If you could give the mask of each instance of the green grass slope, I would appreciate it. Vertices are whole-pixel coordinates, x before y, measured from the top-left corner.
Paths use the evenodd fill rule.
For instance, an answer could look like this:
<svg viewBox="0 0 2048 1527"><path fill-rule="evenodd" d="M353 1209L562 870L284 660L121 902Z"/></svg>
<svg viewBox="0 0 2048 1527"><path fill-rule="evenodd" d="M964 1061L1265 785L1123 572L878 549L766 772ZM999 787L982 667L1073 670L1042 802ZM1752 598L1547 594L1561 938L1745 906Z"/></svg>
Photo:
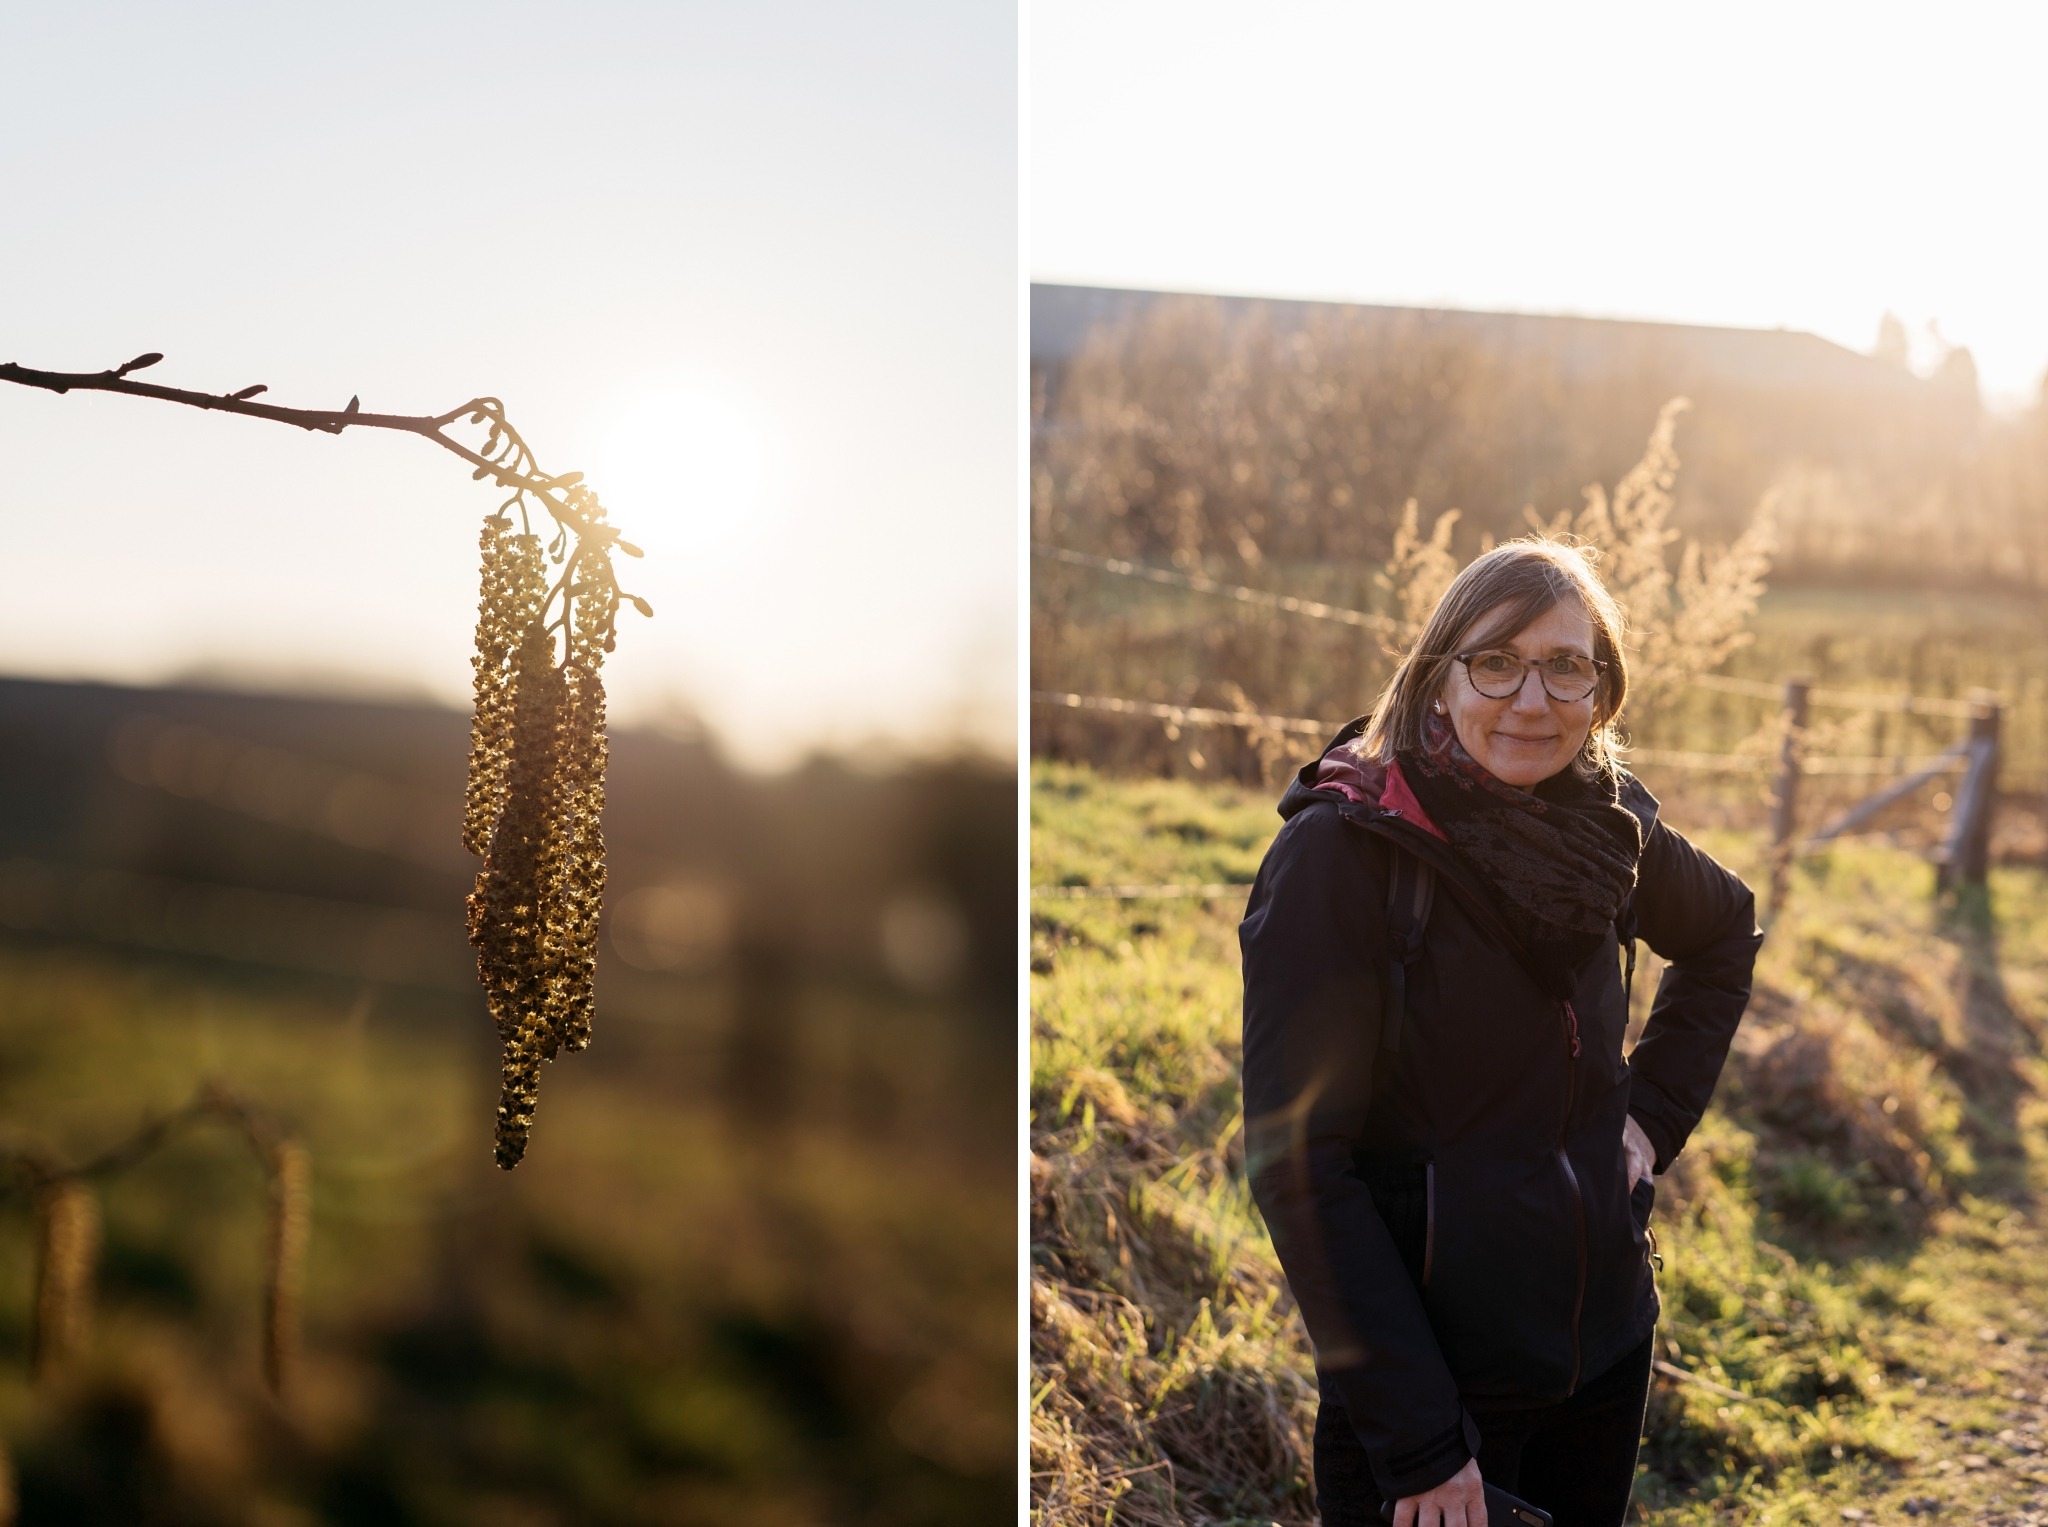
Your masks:
<svg viewBox="0 0 2048 1527"><path fill-rule="evenodd" d="M307 1140L313 1173L302 1380L283 1406L264 1393L257 1349L265 1194L263 1174L227 1130L198 1128L101 1190L105 1226L91 1343L77 1366L39 1385L28 1381L32 1242L26 1194L0 1192L0 1463L10 1464L23 1527L68 1523L161 1527L676 1527L998 1520L1014 1510L1014 1261L1009 1159L966 1150L944 1094L964 1092L946 1061L959 1027L948 1011L870 985L799 977L791 992L787 1120L771 1133L725 1106L711 1034L733 994L709 976L659 1023L612 1019L586 1057L548 1072L534 1147L515 1174L490 1164L496 1045L480 1010L120 959L104 951L0 947L0 1141L84 1158L214 1080L276 1111ZM918 1056L929 1084L881 1061L835 1064L869 1054Z"/></svg>
<svg viewBox="0 0 2048 1527"><path fill-rule="evenodd" d="M1988 896L1937 907L1927 866L1897 849L1856 844L1803 864L1764 949L1757 990L1713 1109L1658 1192L1664 1319L1635 1510L1641 1522L2048 1521L2048 1246L2034 1206L2048 1178L2041 1126L2048 1120L2048 882L2030 867L1996 870ZM1306 1441L1315 1399L1309 1349L1241 1172L1236 925L1243 898L1100 900L1044 894L1032 898L1032 1517L1050 1524L1313 1522ZM1178 781L1115 781L1074 766L1040 764L1033 775L1032 884L1043 887L1247 882L1278 823L1267 793ZM1703 844L1755 881L1752 840L1704 833ZM1658 968L1647 958L1637 980L1639 1020Z"/></svg>

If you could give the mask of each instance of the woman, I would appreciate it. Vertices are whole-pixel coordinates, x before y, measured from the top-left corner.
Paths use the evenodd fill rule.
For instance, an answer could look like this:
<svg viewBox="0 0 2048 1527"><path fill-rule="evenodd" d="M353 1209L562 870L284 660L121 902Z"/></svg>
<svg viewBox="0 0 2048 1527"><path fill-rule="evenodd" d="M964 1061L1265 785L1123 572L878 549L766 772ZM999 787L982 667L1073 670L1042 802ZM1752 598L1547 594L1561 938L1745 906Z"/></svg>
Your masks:
<svg viewBox="0 0 2048 1527"><path fill-rule="evenodd" d="M1243 1069L1251 1182L1316 1350L1322 1398L1313 1446L1324 1527L1378 1522L1382 1501L1395 1501L1394 1527L1482 1527L1482 1478L1553 1514L1558 1527L1611 1527L1626 1512L1647 1393L1657 1301L1649 1264L1650 1174L1666 1170L1706 1108L1748 996L1759 935L1750 890L1659 820L1657 801L1616 762L1613 724L1628 691L1619 611L1576 548L1521 540L1485 553L1455 579L1367 721L1352 722L1289 787L1241 928L1245 990ZM1641 1040L1622 1057L1635 936L1669 961Z"/></svg>

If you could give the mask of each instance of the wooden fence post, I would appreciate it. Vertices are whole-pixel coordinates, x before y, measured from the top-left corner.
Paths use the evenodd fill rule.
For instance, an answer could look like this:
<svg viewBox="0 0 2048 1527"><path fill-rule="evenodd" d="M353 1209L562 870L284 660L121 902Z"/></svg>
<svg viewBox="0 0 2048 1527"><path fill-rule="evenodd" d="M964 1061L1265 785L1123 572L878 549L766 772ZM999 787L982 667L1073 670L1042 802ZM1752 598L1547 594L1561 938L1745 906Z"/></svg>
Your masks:
<svg viewBox="0 0 2048 1527"><path fill-rule="evenodd" d="M1969 763L1954 804L1950 830L1937 861L1936 891L1957 885L1985 885L1988 876L1989 850L2001 749L2001 707L1994 697L1981 693L1973 697L1975 704L1969 728Z"/></svg>
<svg viewBox="0 0 2048 1527"><path fill-rule="evenodd" d="M1796 827L1797 789L1804 749L1804 735L1807 728L1810 680L1801 677L1788 680L1785 687L1785 723L1773 800L1769 900L1769 912L1774 916L1783 909L1787 893Z"/></svg>

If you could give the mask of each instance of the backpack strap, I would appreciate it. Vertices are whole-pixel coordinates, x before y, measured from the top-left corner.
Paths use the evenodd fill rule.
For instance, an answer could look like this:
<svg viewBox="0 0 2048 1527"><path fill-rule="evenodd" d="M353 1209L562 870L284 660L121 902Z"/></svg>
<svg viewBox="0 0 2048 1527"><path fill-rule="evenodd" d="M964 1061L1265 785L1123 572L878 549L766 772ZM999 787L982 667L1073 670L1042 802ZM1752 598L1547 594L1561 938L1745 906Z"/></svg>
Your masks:
<svg viewBox="0 0 2048 1527"><path fill-rule="evenodd" d="M1615 919L1616 936L1625 954L1624 987L1624 1023L1629 1022L1632 1014L1632 986L1636 960L1636 940L1638 936L1638 920L1635 894L1633 890L1625 900Z"/></svg>
<svg viewBox="0 0 2048 1527"><path fill-rule="evenodd" d="M1421 955L1435 888L1435 873L1426 862L1398 844L1392 844L1390 858L1387 927L1389 949L1387 998L1383 1013L1381 1047L1391 1055L1399 1052L1407 1003L1408 972Z"/></svg>
<svg viewBox="0 0 2048 1527"><path fill-rule="evenodd" d="M1389 954L1380 1046L1391 1057L1399 1053L1406 1016L1409 970L1421 956L1435 891L1435 874L1430 864L1400 845L1391 843L1386 924ZM1625 956L1624 989L1624 1023L1631 1012L1638 920L1635 894L1631 893L1615 917L1616 936ZM1391 1076L1392 1064L1382 1067L1382 1083Z"/></svg>

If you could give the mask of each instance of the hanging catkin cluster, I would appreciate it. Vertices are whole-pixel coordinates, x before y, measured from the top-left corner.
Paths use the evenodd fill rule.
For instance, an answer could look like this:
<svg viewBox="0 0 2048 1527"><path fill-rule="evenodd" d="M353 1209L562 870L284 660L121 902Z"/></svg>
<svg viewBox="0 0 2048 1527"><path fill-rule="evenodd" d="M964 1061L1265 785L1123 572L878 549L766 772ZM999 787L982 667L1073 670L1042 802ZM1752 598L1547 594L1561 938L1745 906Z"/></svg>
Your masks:
<svg viewBox="0 0 2048 1527"><path fill-rule="evenodd" d="M113 1176L134 1168L191 1125L210 1118L224 1119L236 1128L264 1166L269 1181L270 1207L264 1242L263 1364L273 1395L285 1400L300 1343L300 1307L310 1228L310 1162L306 1147L264 1110L209 1083L181 1110L145 1122L127 1138L83 1163L65 1164L38 1150L0 1153L0 1172L10 1168L25 1178L32 1194L36 1226L35 1288L30 1339L30 1370L39 1381L58 1378L84 1354L91 1333L94 1283L101 1241L101 1216L89 1179Z"/></svg>
<svg viewBox="0 0 2048 1527"><path fill-rule="evenodd" d="M618 544L593 493L571 484L564 495L578 533L564 529L543 555L537 536L516 532L505 509L485 523L476 657L476 702L464 843L486 859L469 900L469 929L488 1006L502 1042L502 1089L496 1129L496 1160L508 1170L521 1159L533 1123L541 1063L589 1044L604 868L601 822L607 754L602 662L612 647L620 595L612 576L608 549ZM553 589L546 587L550 561L560 571Z"/></svg>
<svg viewBox="0 0 2048 1527"><path fill-rule="evenodd" d="M290 1385L300 1346L300 1307L310 1223L310 1163L306 1149L298 1141L282 1140L271 1154L270 1209L265 1238L265 1293L262 1336L264 1374L273 1394L283 1396Z"/></svg>
<svg viewBox="0 0 2048 1527"><path fill-rule="evenodd" d="M36 1286L31 1343L31 1368L39 1378L63 1368L84 1349L91 1325L93 1285L100 1240L100 1219L97 1202L86 1184L74 1178L59 1178L42 1185L36 1193Z"/></svg>

